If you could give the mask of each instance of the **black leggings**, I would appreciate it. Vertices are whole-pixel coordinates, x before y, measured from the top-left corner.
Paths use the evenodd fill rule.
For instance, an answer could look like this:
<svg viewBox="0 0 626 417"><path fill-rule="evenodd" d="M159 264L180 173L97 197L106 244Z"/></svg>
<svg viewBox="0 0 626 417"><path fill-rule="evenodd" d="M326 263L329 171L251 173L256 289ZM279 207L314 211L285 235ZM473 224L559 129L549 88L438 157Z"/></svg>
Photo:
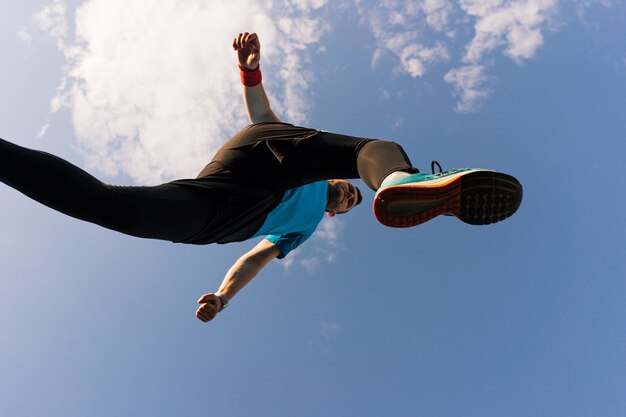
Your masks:
<svg viewBox="0 0 626 417"><path fill-rule="evenodd" d="M258 134L267 134L267 124L249 126L228 142L195 180L184 180L150 187L132 186L116 186L103 183L79 168L62 159L48 153L24 148L0 139L0 180L31 198L64 214L133 236L179 242L188 240L209 224L224 224L217 216L236 215L230 207L219 208L225 203L203 187L187 186L195 181L217 178L224 175L228 178L241 177L248 187L255 184L280 193L296 186L324 179L361 177L365 183L376 190L386 175L397 170L414 170L400 146L391 142L356 138L317 131L294 140L259 139ZM259 214L259 227L269 212Z"/></svg>
<svg viewBox="0 0 626 417"><path fill-rule="evenodd" d="M140 237L179 241L191 236L204 225L207 212L200 194L186 187L169 184L164 184L152 187L135 187L115 186L103 183L79 168L60 158L45 152L27 149L0 139L0 180L31 198L51 208L70 216L127 234Z"/></svg>

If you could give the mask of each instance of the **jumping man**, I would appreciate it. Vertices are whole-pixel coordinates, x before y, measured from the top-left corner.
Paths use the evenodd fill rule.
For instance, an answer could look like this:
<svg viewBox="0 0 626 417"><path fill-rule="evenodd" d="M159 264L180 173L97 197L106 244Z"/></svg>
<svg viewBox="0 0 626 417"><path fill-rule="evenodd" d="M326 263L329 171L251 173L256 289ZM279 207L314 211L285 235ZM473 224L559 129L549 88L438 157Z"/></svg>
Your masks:
<svg viewBox="0 0 626 417"><path fill-rule="evenodd" d="M255 33L238 34L232 45L238 56L246 108L252 123L229 140L195 179L182 179L151 187L124 187L106 184L66 161L48 153L24 148L0 139L0 180L33 199L67 215L133 236L193 244L225 243L241 241L260 236L267 236L251 250L239 258L227 273L217 292L205 294L200 298L196 316L204 322L212 320L245 285L271 260L284 257L310 237L326 212L330 216L348 212L362 201L361 192L348 179L359 178L376 193L373 206L375 216L383 224L393 227L408 227L420 224L442 214L453 215L467 223L480 225L493 223L511 216L521 204L522 187L514 177L493 171L467 168L424 175L413 167L403 149L394 142L352 137L282 123L272 110L262 84L260 68L260 41Z"/></svg>

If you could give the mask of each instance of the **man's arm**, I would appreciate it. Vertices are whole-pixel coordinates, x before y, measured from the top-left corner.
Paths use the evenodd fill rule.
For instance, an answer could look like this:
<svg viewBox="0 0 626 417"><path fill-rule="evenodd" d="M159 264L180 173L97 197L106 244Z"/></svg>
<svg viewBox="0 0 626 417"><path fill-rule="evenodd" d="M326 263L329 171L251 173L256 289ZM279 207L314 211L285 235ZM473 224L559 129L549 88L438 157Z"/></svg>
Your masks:
<svg viewBox="0 0 626 417"><path fill-rule="evenodd" d="M280 120L272 110L264 88L262 82L252 87L243 86L244 94L244 100L249 117L252 123L267 122L280 122ZM256 70L259 66L260 60L260 43L256 33L249 33L245 32L238 35L233 41L233 49L238 52L239 65L247 70L252 71Z"/></svg>
<svg viewBox="0 0 626 417"><path fill-rule="evenodd" d="M198 301L200 305L195 315L203 322L208 322L214 318L222 307L222 302L218 295L224 295L229 301L247 284L257 275L259 271L273 259L277 257L281 252L273 243L264 239L251 250L239 258L228 271L217 293L211 293L203 295Z"/></svg>

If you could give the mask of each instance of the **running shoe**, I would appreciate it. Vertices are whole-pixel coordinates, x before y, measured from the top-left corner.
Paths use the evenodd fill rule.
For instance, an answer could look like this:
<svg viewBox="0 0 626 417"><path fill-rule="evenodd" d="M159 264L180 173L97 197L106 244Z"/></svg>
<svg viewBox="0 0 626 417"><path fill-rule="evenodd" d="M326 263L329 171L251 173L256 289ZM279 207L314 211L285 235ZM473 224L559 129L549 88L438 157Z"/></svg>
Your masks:
<svg viewBox="0 0 626 417"><path fill-rule="evenodd" d="M463 168L431 174L417 173L391 181L379 189L374 200L373 210L376 217L383 225L400 228L418 225L440 215L452 215L469 224L476 225L486 225L506 219L516 212L521 203L523 192L522 186L516 178L506 174L484 169ZM435 163L440 167L437 162L433 160L433 172Z"/></svg>

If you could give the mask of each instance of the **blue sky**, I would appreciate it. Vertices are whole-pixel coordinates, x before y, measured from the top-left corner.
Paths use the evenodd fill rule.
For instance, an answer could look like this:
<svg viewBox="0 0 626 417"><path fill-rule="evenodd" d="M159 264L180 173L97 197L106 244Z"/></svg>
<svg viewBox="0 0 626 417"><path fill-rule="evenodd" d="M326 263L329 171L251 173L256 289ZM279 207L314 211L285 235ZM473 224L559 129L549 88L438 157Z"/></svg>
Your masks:
<svg viewBox="0 0 626 417"><path fill-rule="evenodd" d="M229 266L256 242L227 245L189 246L131 238L62 216L0 185L0 416L166 416L205 413L234 416L569 416L617 417L626 414L625 222L622 171L626 149L626 7L621 1L494 0L434 1L237 1L228 3L153 1L133 5L101 0L39 2L5 1L1 18L0 138L57 154L111 183L146 184L194 175L230 135L246 124L230 39L241 29L260 32L265 85L282 119L335 132L398 141L423 172L435 158L447 169L471 165L511 172L524 184L525 197L519 212L508 221L487 227L471 227L450 218L439 218L412 230L388 229L374 221L367 201L349 215L329 220L295 255L269 265L213 323L204 324L195 319L196 299L216 289ZM374 194L364 189L366 201Z"/></svg>

